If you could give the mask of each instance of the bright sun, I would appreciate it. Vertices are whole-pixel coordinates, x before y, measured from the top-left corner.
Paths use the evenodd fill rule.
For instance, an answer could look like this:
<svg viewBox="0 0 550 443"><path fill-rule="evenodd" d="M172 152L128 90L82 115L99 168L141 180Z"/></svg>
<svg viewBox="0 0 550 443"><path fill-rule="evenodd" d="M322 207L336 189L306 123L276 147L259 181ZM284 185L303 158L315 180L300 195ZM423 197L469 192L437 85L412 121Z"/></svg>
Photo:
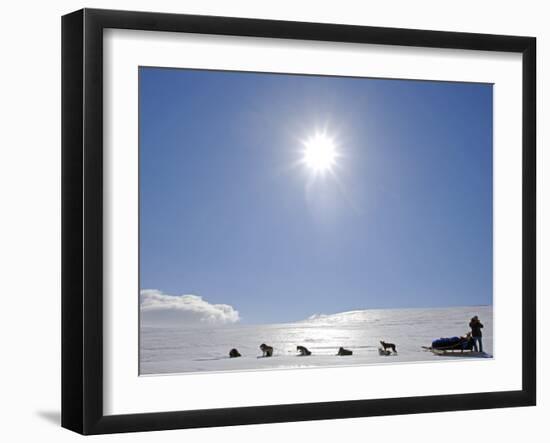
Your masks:
<svg viewBox="0 0 550 443"><path fill-rule="evenodd" d="M305 147L303 160L304 164L317 173L321 173L331 171L337 157L337 153L335 145L332 139L324 133L317 133L304 142Z"/></svg>

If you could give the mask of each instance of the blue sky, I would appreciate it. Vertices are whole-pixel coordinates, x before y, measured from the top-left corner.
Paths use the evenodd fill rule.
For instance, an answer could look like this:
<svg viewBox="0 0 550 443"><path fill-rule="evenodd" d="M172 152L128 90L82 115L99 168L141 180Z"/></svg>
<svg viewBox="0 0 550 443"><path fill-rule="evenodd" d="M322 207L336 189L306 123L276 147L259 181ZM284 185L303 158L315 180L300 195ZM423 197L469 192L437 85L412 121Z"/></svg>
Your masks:
<svg viewBox="0 0 550 443"><path fill-rule="evenodd" d="M238 310L244 323L278 322L302 319L316 313L332 313L358 309L492 304L492 85L476 84L146 68L140 68L140 287L174 295L195 293L211 303L226 303ZM300 161L303 156L303 141L322 129L336 142L340 154L332 174L317 176Z"/></svg>

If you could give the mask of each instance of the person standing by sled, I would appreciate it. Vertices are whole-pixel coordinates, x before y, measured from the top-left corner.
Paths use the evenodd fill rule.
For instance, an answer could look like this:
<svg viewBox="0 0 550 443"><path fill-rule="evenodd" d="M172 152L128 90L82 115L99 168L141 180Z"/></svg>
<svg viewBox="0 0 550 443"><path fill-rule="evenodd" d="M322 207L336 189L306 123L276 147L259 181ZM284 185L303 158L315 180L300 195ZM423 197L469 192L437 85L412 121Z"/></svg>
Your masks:
<svg viewBox="0 0 550 443"><path fill-rule="evenodd" d="M482 334L481 329L483 328L483 324L479 320L478 316L474 316L470 321L469 326L471 328L471 332L472 338L474 342L474 350L477 352L483 352L482 339ZM477 348L479 343L479 349Z"/></svg>

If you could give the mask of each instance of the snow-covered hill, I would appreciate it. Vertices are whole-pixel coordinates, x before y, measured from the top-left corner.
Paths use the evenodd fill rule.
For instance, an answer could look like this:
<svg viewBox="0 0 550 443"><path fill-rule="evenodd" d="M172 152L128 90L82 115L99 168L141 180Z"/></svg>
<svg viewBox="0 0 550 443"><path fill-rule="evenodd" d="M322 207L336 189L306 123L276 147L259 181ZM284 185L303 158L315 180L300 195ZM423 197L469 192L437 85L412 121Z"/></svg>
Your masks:
<svg viewBox="0 0 550 443"><path fill-rule="evenodd" d="M367 310L360 310L328 315L314 315L306 320L293 323L262 325L244 325L189 327L142 327L140 345L140 374L153 374L210 371L228 371L373 364L453 359L462 357L449 357L435 356L423 349L435 338L460 335L467 333L469 320L474 315L478 315L484 325L483 349L491 356L493 352L492 306L469 307ZM379 340L396 344L398 353L387 357L378 355ZM270 358L258 358L261 354L259 346L262 342L274 347L274 356ZM296 345L304 345L312 352L312 356L297 357ZM335 356L340 345L353 351L353 356L341 357ZM236 348L243 354L241 358L230 359L227 354L231 348Z"/></svg>

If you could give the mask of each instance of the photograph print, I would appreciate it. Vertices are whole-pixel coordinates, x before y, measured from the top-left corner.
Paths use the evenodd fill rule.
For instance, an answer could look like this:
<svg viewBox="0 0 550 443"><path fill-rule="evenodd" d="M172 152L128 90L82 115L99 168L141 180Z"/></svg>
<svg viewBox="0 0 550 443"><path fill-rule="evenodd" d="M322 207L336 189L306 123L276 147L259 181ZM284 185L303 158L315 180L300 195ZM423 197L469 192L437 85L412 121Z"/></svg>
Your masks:
<svg viewBox="0 0 550 443"><path fill-rule="evenodd" d="M139 329L139 375L269 370L446 361L468 361L493 358L493 84L478 83L144 67L139 67Z"/></svg>

